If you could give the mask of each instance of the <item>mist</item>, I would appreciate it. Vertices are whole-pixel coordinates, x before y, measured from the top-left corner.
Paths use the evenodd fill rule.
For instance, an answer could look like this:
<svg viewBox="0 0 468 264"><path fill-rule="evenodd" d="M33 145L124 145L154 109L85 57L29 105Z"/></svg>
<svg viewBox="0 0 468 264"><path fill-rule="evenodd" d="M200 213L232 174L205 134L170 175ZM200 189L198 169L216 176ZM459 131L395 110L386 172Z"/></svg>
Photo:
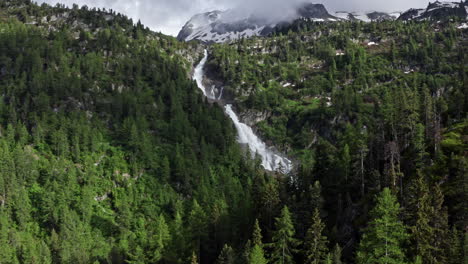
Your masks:
<svg viewBox="0 0 468 264"><path fill-rule="evenodd" d="M228 9L233 10L231 14L243 15L255 13L255 14L273 21L285 19L294 15L296 7L300 4L306 2L324 4L328 11L404 11L410 8L419 8L427 6L428 0L320 0L212 0L36 0L40 3L45 2L53 5L60 3L70 6L75 3L81 6L85 5L92 7L111 9L124 14L132 18L136 21L141 20L143 24L151 28L152 30L175 36L186 22L195 14L215 10L224 10Z"/></svg>

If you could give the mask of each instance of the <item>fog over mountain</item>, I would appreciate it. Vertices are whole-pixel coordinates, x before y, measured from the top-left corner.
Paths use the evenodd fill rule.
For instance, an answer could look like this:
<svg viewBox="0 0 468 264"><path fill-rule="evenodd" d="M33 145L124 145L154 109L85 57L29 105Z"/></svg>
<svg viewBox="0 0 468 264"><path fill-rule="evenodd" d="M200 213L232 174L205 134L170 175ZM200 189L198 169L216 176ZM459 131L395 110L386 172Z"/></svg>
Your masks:
<svg viewBox="0 0 468 264"><path fill-rule="evenodd" d="M304 2L319 3L324 4L328 10L335 11L370 11L374 10L383 11L402 11L411 8L424 7L428 4L429 0L395 0L391 1L383 0L313 0L308 1L304 0L194 0L38 0L38 2L45 2L54 5L57 3L62 3L70 6L74 3L91 7L96 7L112 9L125 14L136 20L140 19L143 23L156 31L160 31L166 34L176 35L187 20L195 14L208 11L220 9L234 9L233 14L239 13L243 14L248 13L253 13L273 21L284 19L294 14L296 6Z"/></svg>

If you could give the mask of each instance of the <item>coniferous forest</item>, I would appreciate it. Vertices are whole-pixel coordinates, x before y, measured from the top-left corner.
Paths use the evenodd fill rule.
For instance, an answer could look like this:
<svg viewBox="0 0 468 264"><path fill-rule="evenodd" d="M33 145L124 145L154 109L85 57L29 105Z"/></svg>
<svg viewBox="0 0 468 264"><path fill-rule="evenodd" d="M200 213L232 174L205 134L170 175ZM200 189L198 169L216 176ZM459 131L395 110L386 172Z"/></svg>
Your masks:
<svg viewBox="0 0 468 264"><path fill-rule="evenodd" d="M300 20L277 29L269 36L208 45L194 41L186 43L153 31L115 11L73 6L37 4L29 0L2 0L0 4L0 263L209 263L228 264L305 263L312 264L373 263L456 264L467 263L468 161L468 30L457 28L458 18L448 18L443 21L404 22L400 21L323 23ZM219 104L208 102L190 76L193 69L203 56L204 49L208 49L208 78L224 84L229 99L241 114L260 113L264 118L254 125L258 134L293 159L295 169L287 175L265 171L258 159L253 159L237 141L236 129Z"/></svg>

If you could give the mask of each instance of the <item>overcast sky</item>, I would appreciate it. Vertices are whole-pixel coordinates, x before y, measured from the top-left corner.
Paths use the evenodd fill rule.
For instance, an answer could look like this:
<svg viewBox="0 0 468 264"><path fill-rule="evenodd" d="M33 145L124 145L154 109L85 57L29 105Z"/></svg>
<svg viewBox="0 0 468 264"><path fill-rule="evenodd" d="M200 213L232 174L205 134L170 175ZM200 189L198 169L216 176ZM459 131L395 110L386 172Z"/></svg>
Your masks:
<svg viewBox="0 0 468 264"><path fill-rule="evenodd" d="M194 14L218 9L222 10L232 8L237 8L241 10L256 10L256 12L261 12L274 15L280 15L289 10L299 2L323 3L329 11L403 11L410 8L424 7L428 4L429 0L35 0L39 2L45 2L54 5L59 2L68 5L75 3L92 7L103 7L123 13L135 20L141 19L142 23L154 30L175 36L188 19Z"/></svg>

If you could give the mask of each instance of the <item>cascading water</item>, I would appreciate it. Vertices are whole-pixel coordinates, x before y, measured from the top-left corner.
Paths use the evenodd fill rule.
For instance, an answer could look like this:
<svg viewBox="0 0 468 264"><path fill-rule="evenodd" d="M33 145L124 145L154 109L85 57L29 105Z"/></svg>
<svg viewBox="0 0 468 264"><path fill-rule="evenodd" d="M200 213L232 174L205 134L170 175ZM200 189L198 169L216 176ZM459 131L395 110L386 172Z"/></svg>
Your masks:
<svg viewBox="0 0 468 264"><path fill-rule="evenodd" d="M210 93L207 92L205 87L203 84L203 77L204 73L203 69L206 63L208 58L208 53L206 49L204 52L204 56L203 58L194 70L193 79L196 80L197 85L202 91L204 95L210 99L215 99L214 94L214 89L215 88L211 89Z"/></svg>
<svg viewBox="0 0 468 264"><path fill-rule="evenodd" d="M278 171L286 174L292 170L292 162L288 159L277 154L272 150L257 136L256 136L251 127L241 122L236 114L233 110L232 105L228 104L225 107L225 112L232 120L238 132L238 142L241 144L247 144L250 150L253 155L257 154L261 157L262 165L266 170L273 171ZM215 95L214 86L208 94L206 87L203 84L204 67L207 61L208 53L205 49L203 58L195 69L193 79L196 80L198 86L202 91L205 96L212 100L221 100L222 98L223 89L222 88L217 99Z"/></svg>
<svg viewBox="0 0 468 264"><path fill-rule="evenodd" d="M218 100L221 100L223 95L224 87L222 87L219 95Z"/></svg>

